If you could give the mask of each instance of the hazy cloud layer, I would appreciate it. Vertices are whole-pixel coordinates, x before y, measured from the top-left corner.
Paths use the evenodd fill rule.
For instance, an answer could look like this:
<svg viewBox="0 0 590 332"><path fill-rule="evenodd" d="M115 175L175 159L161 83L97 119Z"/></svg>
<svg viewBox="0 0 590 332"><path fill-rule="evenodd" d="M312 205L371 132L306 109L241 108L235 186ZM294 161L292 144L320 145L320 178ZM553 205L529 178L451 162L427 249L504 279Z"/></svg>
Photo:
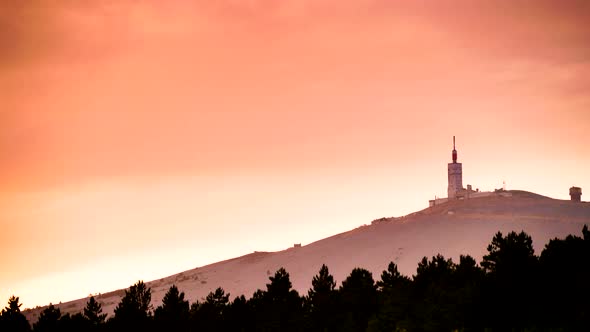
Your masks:
<svg viewBox="0 0 590 332"><path fill-rule="evenodd" d="M374 218L414 211L445 190L451 135L459 136L461 160L466 160L464 181L489 190L507 180L509 185L563 198L570 184L589 188L587 134L590 130L590 13L588 1L383 1L290 0L284 1L22 1L0 1L0 229L2 248L19 248L20 257L2 255L0 265L13 267L0 280L27 303L46 304L58 287L41 287L43 280L60 280L63 286L73 282L60 272L69 269L97 275L90 267L102 258L102 272L112 269L126 278L146 278L257 250L277 249L351 229ZM121 276L113 280L73 279L79 287L67 296L85 296L90 291L128 286ZM213 242L215 232L228 233L233 247ZM284 232L284 228L297 224L296 231ZM120 257L122 251L134 258Z"/></svg>
<svg viewBox="0 0 590 332"><path fill-rule="evenodd" d="M590 11L586 1L438 1L434 3L397 1L361 1L345 4L334 1L234 1L170 2L102 1L96 2L4 1L0 13L0 64L3 107L2 120L3 178L20 179L39 176L34 182L42 181L46 172L57 178L67 175L112 175L150 171L169 171L226 165L263 159L275 160L285 144L302 154L310 148L301 136L332 146L330 138L350 132L359 119L346 115L374 100L396 105L397 118L414 123L403 109L428 93L429 99L454 98L512 98L515 90L523 95L551 93L550 100L568 98L587 106L589 79ZM365 111L368 116L388 121L393 108L374 105ZM311 159L321 159L326 151L311 149ZM429 105L422 110L427 117L439 111ZM369 121L379 132L379 121ZM587 120L586 114L572 117ZM467 107L453 102L455 108Z"/></svg>

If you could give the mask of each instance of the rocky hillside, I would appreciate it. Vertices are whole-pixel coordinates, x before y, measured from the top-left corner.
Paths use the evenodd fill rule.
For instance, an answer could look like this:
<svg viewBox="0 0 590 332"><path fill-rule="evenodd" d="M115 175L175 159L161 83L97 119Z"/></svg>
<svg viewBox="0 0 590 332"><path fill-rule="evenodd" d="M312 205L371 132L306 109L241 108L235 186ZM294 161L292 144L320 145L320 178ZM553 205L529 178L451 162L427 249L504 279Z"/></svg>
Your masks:
<svg viewBox="0 0 590 332"><path fill-rule="evenodd" d="M399 218L382 218L372 223L304 246L277 252L256 252L236 258L197 268L147 283L152 290L152 304L158 306L167 290L173 284L186 293L188 299L192 302L202 299L211 291L220 286L231 294L231 298L243 294L249 297L257 288L264 288L269 276L280 267L285 267L290 274L293 285L300 293L306 293L310 287L312 278L323 264L327 264L339 284L356 267L363 267L372 271L376 280L390 261L396 262L403 274L412 275L415 271L418 261L424 256L432 256L440 253L455 260L462 254L469 254L480 261L496 231L506 232L523 230L532 236L537 255L549 240L556 237L564 237L569 234L580 234L584 224L590 224L590 203L579 203L553 199L522 191L507 191L493 196L452 202L433 207ZM97 296L105 311L111 314L124 293L123 289ZM63 312L75 313L83 309L87 299L80 299L58 305ZM42 307L24 312L31 322L35 322Z"/></svg>

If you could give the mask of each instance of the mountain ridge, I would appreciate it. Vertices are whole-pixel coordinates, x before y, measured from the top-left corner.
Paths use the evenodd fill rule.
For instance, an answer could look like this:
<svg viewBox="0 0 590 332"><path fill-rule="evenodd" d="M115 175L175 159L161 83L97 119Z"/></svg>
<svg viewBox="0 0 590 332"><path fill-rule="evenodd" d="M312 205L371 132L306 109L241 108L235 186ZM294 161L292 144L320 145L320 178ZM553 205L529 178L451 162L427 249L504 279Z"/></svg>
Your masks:
<svg viewBox="0 0 590 332"><path fill-rule="evenodd" d="M546 243L553 238L580 233L584 224L590 224L590 204L586 202L576 202L555 199L524 191L501 191L491 196L453 201L431 207L400 217L383 218L375 220L371 225L365 225L301 246L274 252L259 251L199 267L146 283L152 290L152 301L154 308L158 306L169 287L173 284L186 293L186 298L192 302L200 300L217 287L222 287L234 297L240 295L251 296L256 289L263 288L272 274L280 267L285 267L290 274L294 289L305 295L311 284L311 280L322 264L326 264L339 284L354 267L363 267L372 272L376 280L391 260L397 263L401 273L410 276L414 273L418 262L422 257L440 254L457 261L460 254L469 254L479 262L495 232L524 231L532 236L536 255L540 253ZM124 288L95 296L102 305L104 312L110 315L124 294ZM84 308L87 298L56 304L65 313L76 313ZM34 323L43 307L23 311L29 320Z"/></svg>

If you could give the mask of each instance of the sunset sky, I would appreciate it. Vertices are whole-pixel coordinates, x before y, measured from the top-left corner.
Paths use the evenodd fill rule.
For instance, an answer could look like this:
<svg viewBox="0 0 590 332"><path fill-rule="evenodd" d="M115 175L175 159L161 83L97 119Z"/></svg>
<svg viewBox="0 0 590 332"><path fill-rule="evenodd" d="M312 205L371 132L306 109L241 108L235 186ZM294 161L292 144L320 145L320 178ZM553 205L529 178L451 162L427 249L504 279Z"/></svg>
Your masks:
<svg viewBox="0 0 590 332"><path fill-rule="evenodd" d="M508 1L266 0L156 1L8 1L0 2L0 299L0 307L14 293L27 308L127 287L139 279L149 281L209 263L257 251L283 250L297 243L306 244L387 216L399 216L427 207L429 199L446 196L447 164L451 160L452 136L457 136L459 159L463 164L463 182L485 191L501 187L504 180L508 189L521 189L567 200L569 186L582 186L584 201L590 198L590 1L526 0Z"/></svg>

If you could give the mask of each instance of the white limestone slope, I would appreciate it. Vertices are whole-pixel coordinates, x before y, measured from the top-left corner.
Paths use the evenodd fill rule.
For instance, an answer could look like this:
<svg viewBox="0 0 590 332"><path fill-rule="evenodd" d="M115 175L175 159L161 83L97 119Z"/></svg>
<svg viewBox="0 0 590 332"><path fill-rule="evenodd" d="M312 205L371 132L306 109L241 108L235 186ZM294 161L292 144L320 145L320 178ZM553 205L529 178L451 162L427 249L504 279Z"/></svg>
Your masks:
<svg viewBox="0 0 590 332"><path fill-rule="evenodd" d="M391 260L396 262L402 273L409 276L414 273L418 262L424 255L429 257L440 253L457 261L460 254L468 254L480 261L494 234L499 231L504 233L523 230L532 236L536 253L540 254L544 246L550 239L571 234L581 235L583 224L590 224L590 203L579 203L552 199L526 192L512 191L510 197L494 196L451 202L423 210L401 218L390 218L318 241L302 247L276 252L257 252L233 259L201 267L147 283L152 290L152 304L157 307L168 289L173 284L186 293L188 299L192 302L200 300L217 287L222 287L234 297L243 294L249 298L258 287L264 289L269 277L280 267L285 267L290 274L293 285L302 295L310 288L312 278L325 262L339 284L356 267L362 267L372 271L376 281ZM124 293L124 289L100 295L97 299L102 303L104 311L111 314ZM63 312L75 313L82 310L88 299L80 299L58 305ZM24 312L32 323L36 321L41 308Z"/></svg>

